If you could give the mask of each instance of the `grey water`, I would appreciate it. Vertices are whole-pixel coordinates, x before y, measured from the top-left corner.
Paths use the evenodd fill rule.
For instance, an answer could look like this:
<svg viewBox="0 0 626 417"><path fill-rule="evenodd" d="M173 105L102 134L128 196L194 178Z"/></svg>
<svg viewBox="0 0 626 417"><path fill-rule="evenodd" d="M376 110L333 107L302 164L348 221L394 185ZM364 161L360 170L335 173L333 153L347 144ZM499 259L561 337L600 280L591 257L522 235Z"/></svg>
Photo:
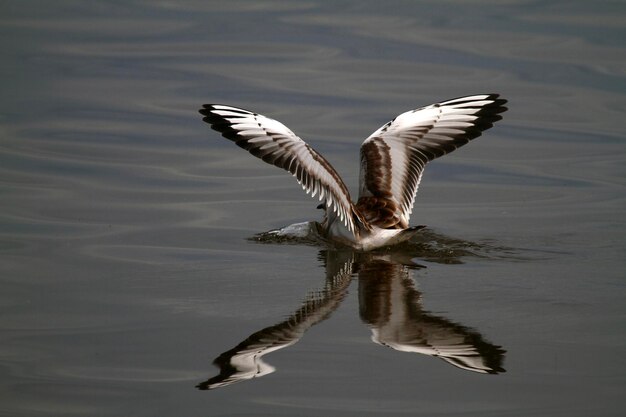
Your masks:
<svg viewBox="0 0 626 417"><path fill-rule="evenodd" d="M626 4L607 1L368 1L54 1L8 1L0 6L0 415L12 416L167 416L394 416L623 416L626 411L626 260L626 125ZM322 217L316 205L288 174L255 159L209 129L197 111L203 103L223 103L250 109L282 121L331 161L356 196L359 145L369 134L401 112L461 95L496 92L510 101L503 120L471 144L427 165L410 224L428 226L410 244L366 254L332 249L322 242L267 238L266 231Z"/></svg>

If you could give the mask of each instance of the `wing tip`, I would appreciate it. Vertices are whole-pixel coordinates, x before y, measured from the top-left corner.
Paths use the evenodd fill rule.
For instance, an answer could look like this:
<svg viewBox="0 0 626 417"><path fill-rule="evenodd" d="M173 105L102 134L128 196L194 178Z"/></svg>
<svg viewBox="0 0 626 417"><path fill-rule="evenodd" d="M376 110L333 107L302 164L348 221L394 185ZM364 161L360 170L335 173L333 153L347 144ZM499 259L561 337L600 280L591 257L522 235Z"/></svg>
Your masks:
<svg viewBox="0 0 626 417"><path fill-rule="evenodd" d="M485 108L490 108L492 113L497 114L502 113L508 110L509 107L503 106L509 101L503 98L500 98L500 94L496 93L491 93L487 95L487 99L493 102L485 106Z"/></svg>
<svg viewBox="0 0 626 417"><path fill-rule="evenodd" d="M204 116L208 116L213 108L212 105L208 104L203 104L201 108L197 112Z"/></svg>
<svg viewBox="0 0 626 417"><path fill-rule="evenodd" d="M252 113L244 109L221 104L204 104L197 112L203 116L202 120L210 126L214 130L220 133L225 138L235 142L239 146L247 150L245 143L240 143L242 139L237 130L231 127L233 123L229 118L238 118ZM233 113L233 115L228 117L223 116L216 112L217 110L221 110Z"/></svg>
<svg viewBox="0 0 626 417"><path fill-rule="evenodd" d="M224 109L231 109L236 110L238 109L233 107L221 104L213 103L208 103L206 104L202 104L202 108L197 111L202 114L208 113L221 107Z"/></svg>
<svg viewBox="0 0 626 417"><path fill-rule="evenodd" d="M479 94L464 96L459 97L444 101L438 104L441 105L450 105L471 104L477 102L486 101L490 101L490 103L481 105L480 107L485 108L496 108L501 110L498 112L503 112L507 110L507 108L503 106L509 101L501 97L499 93L486 93L484 94Z"/></svg>

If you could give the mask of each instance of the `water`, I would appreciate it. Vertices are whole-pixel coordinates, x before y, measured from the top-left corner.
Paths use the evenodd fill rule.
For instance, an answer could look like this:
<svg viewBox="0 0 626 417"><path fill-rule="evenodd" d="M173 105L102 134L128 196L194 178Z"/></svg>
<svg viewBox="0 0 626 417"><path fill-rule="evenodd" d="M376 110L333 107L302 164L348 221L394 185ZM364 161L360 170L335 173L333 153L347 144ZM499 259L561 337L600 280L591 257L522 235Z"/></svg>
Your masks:
<svg viewBox="0 0 626 417"><path fill-rule="evenodd" d="M0 195L0 415L53 415L261 415L622 416L626 410L624 263L626 156L623 119L626 103L625 6L619 2L482 2L288 2L85 2L4 2L1 8ZM328 158L356 195L359 144L365 137L400 112L444 99L481 92L498 92L510 101L504 120L477 141L427 166L411 222L429 226L410 246L368 255L332 251L316 243L260 241L254 235L293 223L319 218L320 213L289 176L254 159L207 128L196 111L202 103L221 102L255 110L281 120ZM258 356L241 354L251 347L260 351Z"/></svg>

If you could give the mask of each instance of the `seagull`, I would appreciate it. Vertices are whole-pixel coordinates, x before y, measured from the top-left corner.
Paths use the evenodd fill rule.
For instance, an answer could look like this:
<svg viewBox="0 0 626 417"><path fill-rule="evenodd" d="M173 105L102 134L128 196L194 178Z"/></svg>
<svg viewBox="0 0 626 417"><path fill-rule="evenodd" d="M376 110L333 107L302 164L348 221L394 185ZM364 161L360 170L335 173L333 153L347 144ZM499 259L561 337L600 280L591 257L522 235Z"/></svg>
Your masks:
<svg viewBox="0 0 626 417"><path fill-rule="evenodd" d="M449 100L405 112L375 131L361 144L360 157L359 196L354 204L346 185L328 161L281 122L248 110L221 104L205 104L199 111L209 126L253 155L292 174L307 194L322 201L325 215L318 229L325 239L358 251L367 251L400 243L409 239L425 226L409 226L409 221L418 187L425 167L427 163L462 146L492 127L507 109L498 94L478 94Z"/></svg>

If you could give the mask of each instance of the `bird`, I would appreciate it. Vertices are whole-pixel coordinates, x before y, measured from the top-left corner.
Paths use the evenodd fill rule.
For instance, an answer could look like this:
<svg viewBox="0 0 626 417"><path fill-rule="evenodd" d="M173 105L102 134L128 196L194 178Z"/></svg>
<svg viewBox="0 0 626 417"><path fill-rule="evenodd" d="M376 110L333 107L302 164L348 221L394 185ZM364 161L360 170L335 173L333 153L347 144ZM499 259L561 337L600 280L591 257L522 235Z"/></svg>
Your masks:
<svg viewBox="0 0 626 417"><path fill-rule="evenodd" d="M199 112L211 128L255 156L292 174L306 193L322 202L324 215L318 229L323 238L333 243L360 251L369 251L407 241L425 226L410 226L409 222L418 188L427 163L453 151L479 136L502 118L501 114L507 110L506 101L497 94L476 94L439 102L402 113L367 137L360 147L360 168L358 196L356 203L352 201L347 186L333 167L326 159L281 122L255 112L223 104L204 104Z"/></svg>

